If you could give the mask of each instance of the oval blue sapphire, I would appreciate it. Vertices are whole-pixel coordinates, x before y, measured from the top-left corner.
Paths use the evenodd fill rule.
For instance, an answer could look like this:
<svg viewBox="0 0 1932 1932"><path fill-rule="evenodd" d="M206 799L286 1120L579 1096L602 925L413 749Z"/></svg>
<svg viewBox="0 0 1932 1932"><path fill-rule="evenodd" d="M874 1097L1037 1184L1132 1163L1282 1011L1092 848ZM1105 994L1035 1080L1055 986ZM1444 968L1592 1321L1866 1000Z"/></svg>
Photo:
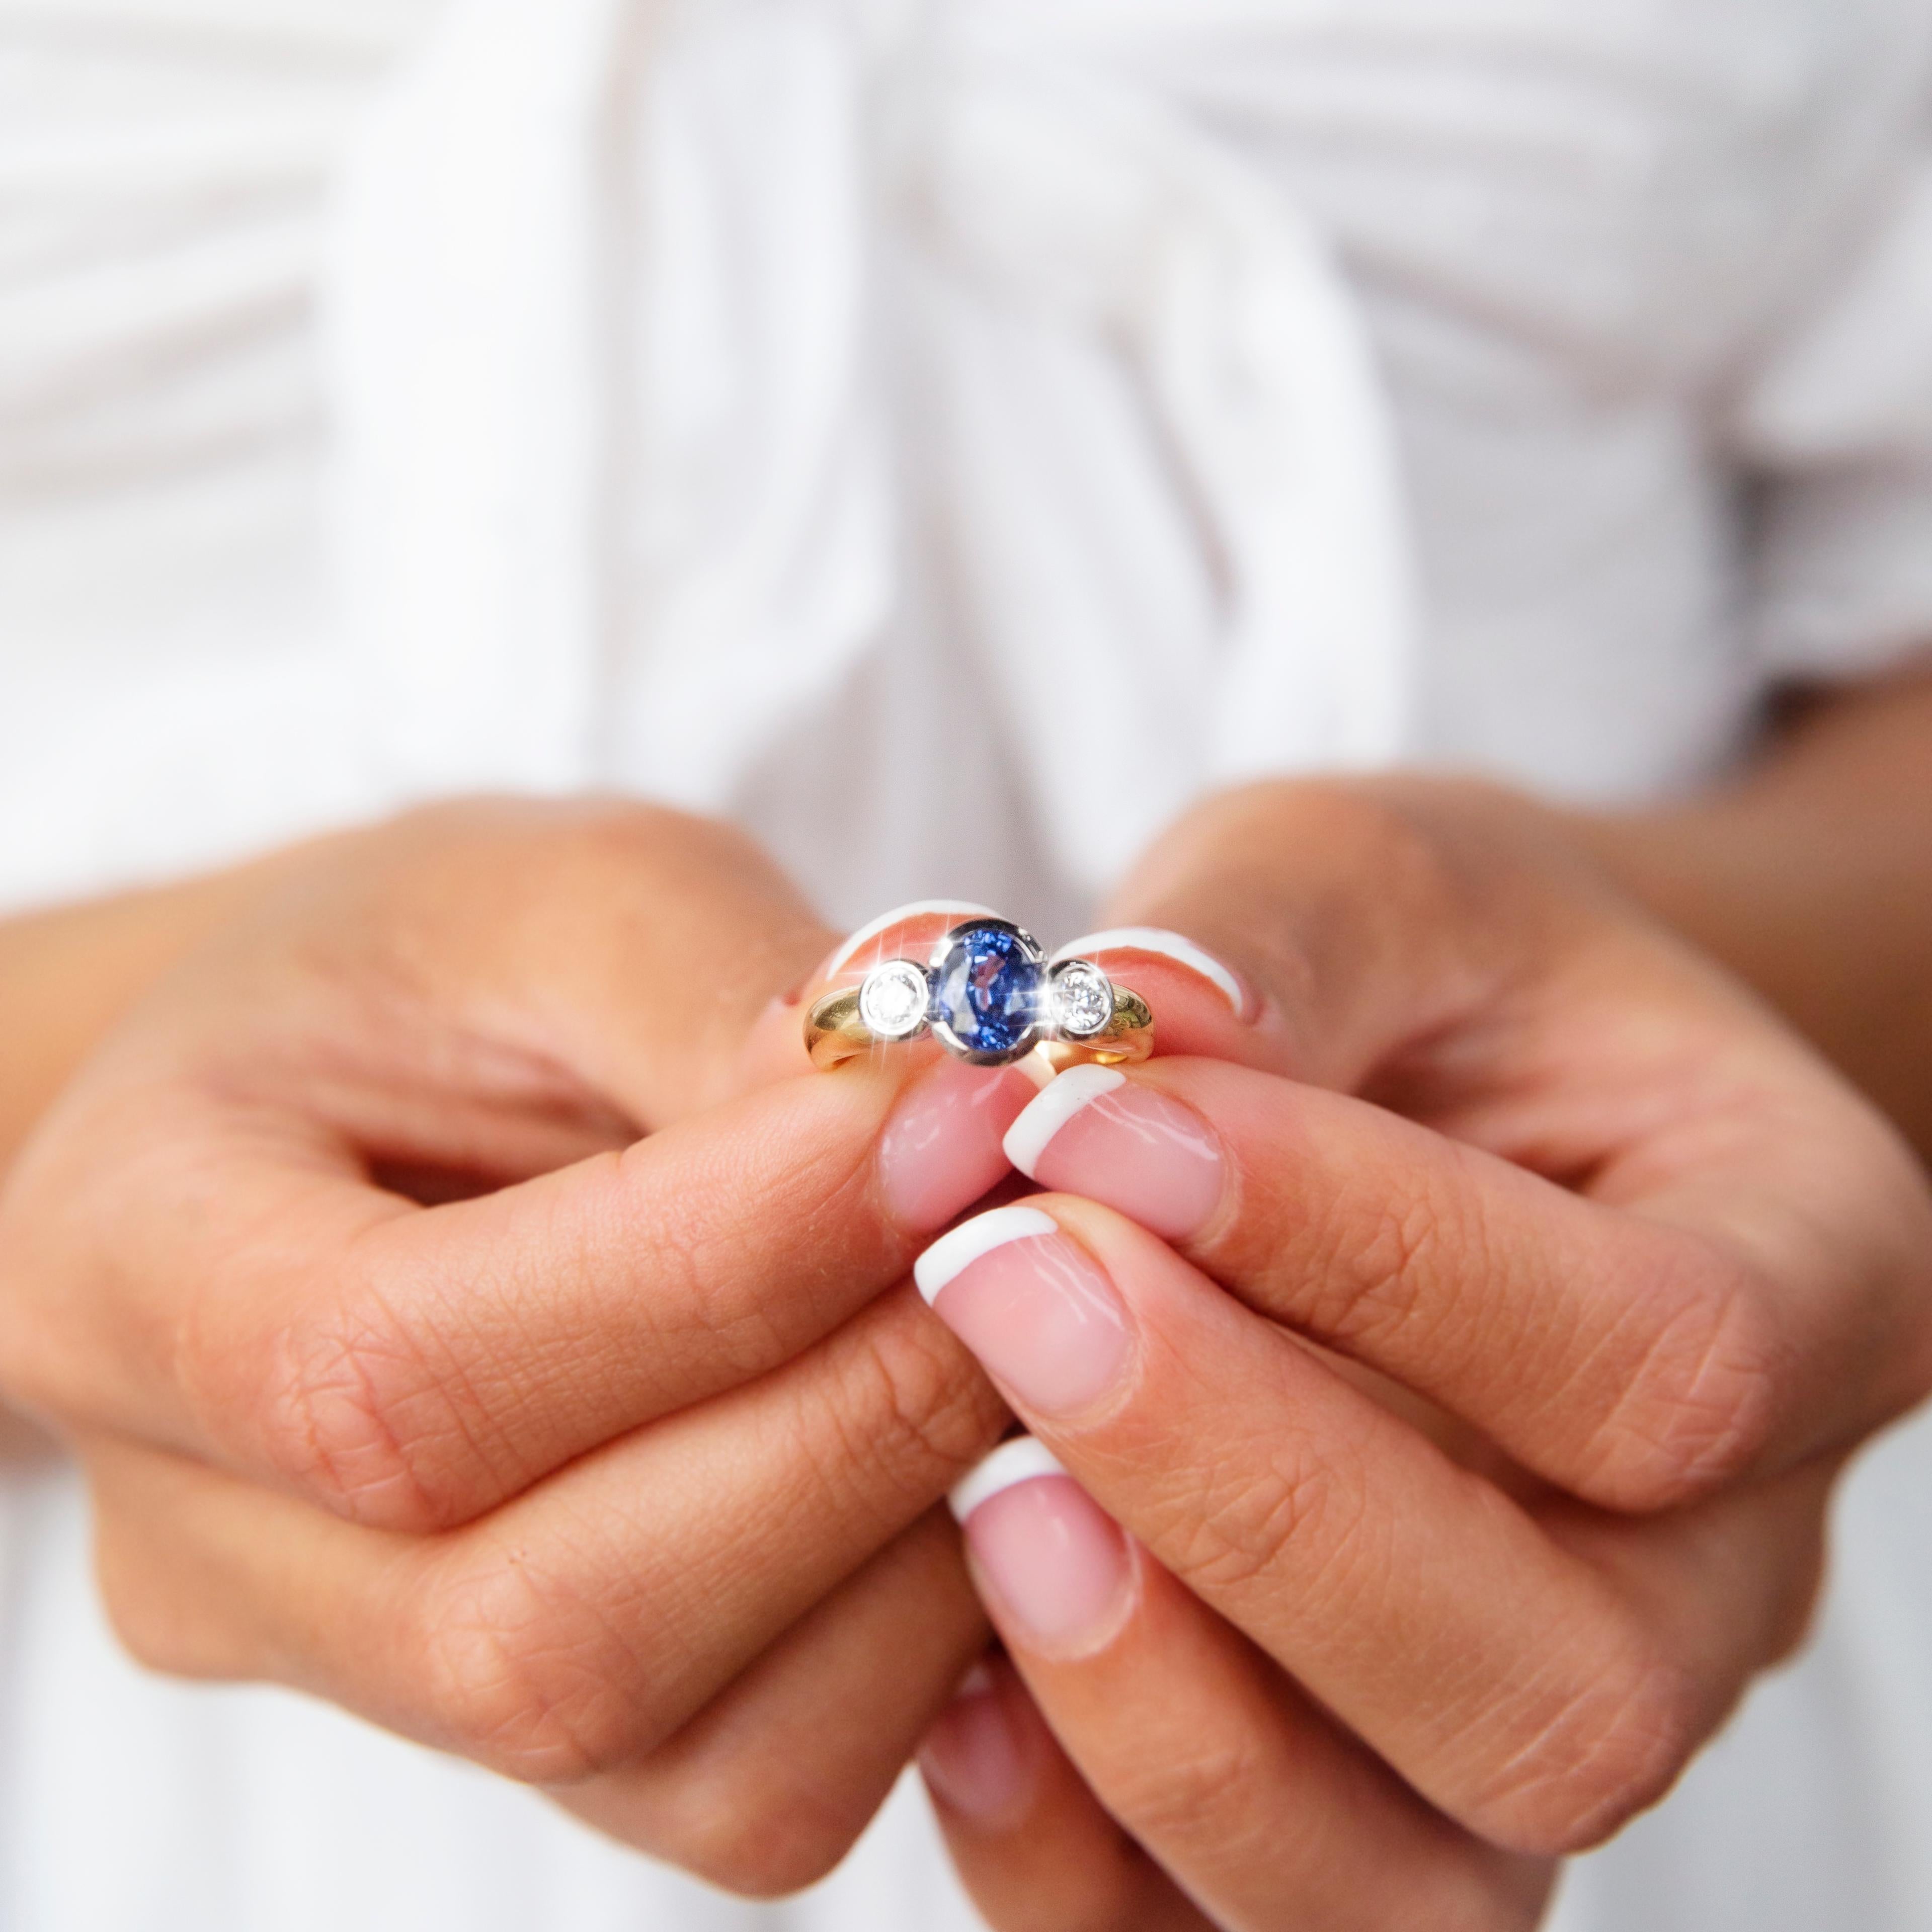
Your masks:
<svg viewBox="0 0 1932 1932"><path fill-rule="evenodd" d="M992 1058L1016 1055L1030 1047L1037 1024L1043 970L1040 955L1022 934L1003 926L974 925L956 932L937 965L932 1003L932 1019L948 1030L970 1055Z"/></svg>

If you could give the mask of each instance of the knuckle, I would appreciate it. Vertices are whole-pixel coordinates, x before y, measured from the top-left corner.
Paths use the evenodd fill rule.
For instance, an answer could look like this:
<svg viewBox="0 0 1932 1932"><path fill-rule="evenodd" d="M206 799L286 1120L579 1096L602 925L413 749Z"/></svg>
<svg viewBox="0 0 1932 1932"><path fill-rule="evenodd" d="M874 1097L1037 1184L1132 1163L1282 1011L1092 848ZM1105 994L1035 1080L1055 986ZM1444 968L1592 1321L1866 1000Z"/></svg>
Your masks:
<svg viewBox="0 0 1932 1932"><path fill-rule="evenodd" d="M1767 1451L1774 1432L1782 1375L1776 1336L1754 1281L1740 1269L1662 1288L1658 1296L1665 1312L1648 1317L1653 1324L1634 1370L1624 1377L1588 1448L1580 1489L1591 1500L1616 1508L1647 1513L1682 1504L1714 1491L1747 1470Z"/></svg>
<svg viewBox="0 0 1932 1932"><path fill-rule="evenodd" d="M418 1269L408 1282L406 1314L393 1290L402 1262L383 1246L351 1240L334 1278L304 1310L253 1352L236 1349L226 1336L190 1337L179 1378L219 1438L224 1418L238 1412L253 1416L262 1452L274 1468L324 1507L365 1526L422 1534L456 1527L515 1492L530 1478L503 1418L513 1392L506 1386L479 1387L464 1365L464 1334L490 1285L472 1280L466 1286L468 1310L436 1296L435 1283Z"/></svg>
<svg viewBox="0 0 1932 1932"><path fill-rule="evenodd" d="M567 1590L512 1553L424 1592L406 1613L403 1640L428 1725L443 1746L518 1781L547 1786L575 1785L615 1768L654 1743L648 1700L638 1695L637 1670L608 1622L574 1602Z"/></svg>
<svg viewBox="0 0 1932 1932"><path fill-rule="evenodd" d="M1148 1516L1154 1543L1164 1562L1191 1586L1215 1597L1274 1586L1292 1568L1295 1589L1302 1595L1345 1588L1364 1546L1365 1505L1354 1452L1344 1440L1324 1438L1322 1454L1312 1454L1289 1437L1268 1445L1262 1454L1172 1472L1150 1495Z"/></svg>
<svg viewBox="0 0 1932 1932"><path fill-rule="evenodd" d="M417 1532L443 1528L458 1519L452 1468L470 1444L461 1416L424 1357L422 1346L376 1295L358 1294L342 1305L292 1324L277 1340L261 1397L261 1426L267 1456L277 1469L335 1512L366 1526Z"/></svg>
<svg viewBox="0 0 1932 1932"><path fill-rule="evenodd" d="M644 1279L649 1302L676 1312L650 1333L673 1343L700 1333L728 1386L751 1379L796 1352L796 1308L780 1307L773 1299L745 1294L742 1256L732 1231L682 1202L660 1202L649 1188L636 1190L636 1198L646 1207L632 1208L629 1177L650 1144L646 1141L614 1159L626 1214L638 1214L638 1232L648 1250ZM805 1282L798 1286L800 1300L824 1292L818 1282ZM560 1228L554 1250L569 1237ZM668 1384L664 1392L668 1400L676 1390Z"/></svg>
<svg viewBox="0 0 1932 1932"><path fill-rule="evenodd" d="M1278 1824L1268 1802L1250 1802L1252 1796L1266 1793L1280 1774L1260 1733L1202 1738L1180 1725L1163 1725L1160 1752L1136 1753L1132 1762L1120 1764L1108 1792L1108 1808L1136 1836L1148 1843L1186 1844L1213 1862L1239 1869L1264 1850L1262 1846L1240 1842L1246 1836L1268 1837Z"/></svg>
<svg viewBox="0 0 1932 1932"><path fill-rule="evenodd" d="M1378 1188L1336 1206L1322 1230L1318 1275L1329 1305L1317 1311L1316 1318L1326 1331L1360 1348L1378 1348L1390 1346L1394 1331L1418 1321L1430 1304L1423 1284L1465 1269L1466 1259L1446 1270L1438 1258L1456 1258L1483 1251L1478 1232L1462 1227L1463 1212L1448 1190L1437 1189L1385 1191Z"/></svg>
<svg viewBox="0 0 1932 1932"><path fill-rule="evenodd" d="M1468 1820L1485 1838L1539 1858L1566 1856L1598 1845L1664 1796L1689 1758L1702 1731L1702 1699L1690 1675L1634 1643L1614 1662L1598 1664L1553 1700L1553 1706L1480 1794Z"/></svg>

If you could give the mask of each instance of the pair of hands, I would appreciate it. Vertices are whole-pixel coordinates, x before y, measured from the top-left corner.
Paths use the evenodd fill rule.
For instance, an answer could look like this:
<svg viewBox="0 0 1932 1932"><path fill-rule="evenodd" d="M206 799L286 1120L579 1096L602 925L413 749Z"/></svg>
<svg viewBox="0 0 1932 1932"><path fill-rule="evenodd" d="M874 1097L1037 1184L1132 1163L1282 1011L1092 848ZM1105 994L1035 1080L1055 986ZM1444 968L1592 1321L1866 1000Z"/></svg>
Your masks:
<svg viewBox="0 0 1932 1932"><path fill-rule="evenodd" d="M0 1382L70 1438L88 1466L110 1611L137 1654L170 1670L288 1681L532 1783L618 1836L742 1890L787 1889L836 1862L920 1742L956 1859L996 1925L1280 1926L1532 1924L1558 1853L1598 1838L1661 1790L1755 1671L1795 1640L1815 1587L1826 1492L1846 1453L1932 1380L1932 1208L1914 1161L1876 1118L1738 988L1622 902L1532 807L1468 789L1265 786L1204 807L1161 843L1113 909L1123 922L1183 932L1234 969L1242 1007L1173 959L1137 952L1118 964L1155 1006L1163 1056L1027 1142L1052 1228L988 1252L938 1288L936 1322L905 1277L932 1238L1006 1174L1002 1139L1035 1090L902 1049L880 1066L800 1078L799 1022L832 938L755 852L719 829L631 807L449 807L298 854L100 1048L44 1123L0 1199ZM1013 1412L1072 1471L995 1495L968 1523L976 1594L940 1499ZM984 1599L1010 1658L958 1685L985 1647Z"/></svg>

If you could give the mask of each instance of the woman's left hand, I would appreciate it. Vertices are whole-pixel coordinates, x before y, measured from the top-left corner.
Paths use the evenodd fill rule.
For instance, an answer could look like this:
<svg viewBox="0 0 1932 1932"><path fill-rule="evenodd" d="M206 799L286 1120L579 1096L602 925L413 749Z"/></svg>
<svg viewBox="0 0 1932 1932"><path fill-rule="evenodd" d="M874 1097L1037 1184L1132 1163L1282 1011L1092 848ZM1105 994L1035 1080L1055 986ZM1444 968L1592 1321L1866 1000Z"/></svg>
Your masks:
<svg viewBox="0 0 1932 1932"><path fill-rule="evenodd" d="M1188 934L1246 982L1238 1004L1128 940L1122 976L1154 983L1162 1035L1192 1057L1061 1076L1020 1120L1008 1146L1050 1192L945 1238L922 1262L922 1287L1072 1480L1006 1455L1016 1483L966 1499L976 1577L1012 1660L970 1684L929 1739L923 1760L956 1858L984 1912L1000 1928L1526 1928L1540 1914L1558 1856L1597 1843L1663 1792L1758 1670L1791 1648L1808 1618L1831 1484L1850 1452L1932 1382L1932 1199L1917 1162L1879 1117L1740 987L1621 898L1535 807L1472 788L1382 784L1259 787L1206 807L1162 842L1121 912Z"/></svg>

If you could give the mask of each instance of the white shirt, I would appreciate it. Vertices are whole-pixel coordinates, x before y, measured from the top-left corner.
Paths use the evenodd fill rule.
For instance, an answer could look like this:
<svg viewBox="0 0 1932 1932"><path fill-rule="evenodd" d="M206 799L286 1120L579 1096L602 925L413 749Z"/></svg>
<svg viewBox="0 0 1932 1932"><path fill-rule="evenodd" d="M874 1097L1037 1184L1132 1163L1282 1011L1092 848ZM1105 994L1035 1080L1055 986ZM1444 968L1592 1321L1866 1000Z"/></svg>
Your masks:
<svg viewBox="0 0 1932 1932"><path fill-rule="evenodd" d="M1932 178L1923 140L1932 13L1906 0L465 0L438 22L416 0L0 0L0 896L18 903L174 871L452 785L616 784L739 816L842 917L944 890L1068 931L1139 832L1226 776L1400 759L1468 766L1588 800L1652 797L1720 770L1775 677L1867 673L1932 636ZM160 1685L118 1661L89 1606L72 1484L16 1485L8 1532L0 1922L35 1928L569 1923L932 1926L964 1922L909 1797L821 1896L767 1911L722 1902L588 1838L527 1796L278 1694ZM1566 1927L1921 1927L1932 1913L1916 1822L1932 1792L1932 1579L1920 1573L1924 1431L1894 1436L1849 1486L1823 1634L1806 1662L1766 1686L1673 1799L1572 1880Z"/></svg>

